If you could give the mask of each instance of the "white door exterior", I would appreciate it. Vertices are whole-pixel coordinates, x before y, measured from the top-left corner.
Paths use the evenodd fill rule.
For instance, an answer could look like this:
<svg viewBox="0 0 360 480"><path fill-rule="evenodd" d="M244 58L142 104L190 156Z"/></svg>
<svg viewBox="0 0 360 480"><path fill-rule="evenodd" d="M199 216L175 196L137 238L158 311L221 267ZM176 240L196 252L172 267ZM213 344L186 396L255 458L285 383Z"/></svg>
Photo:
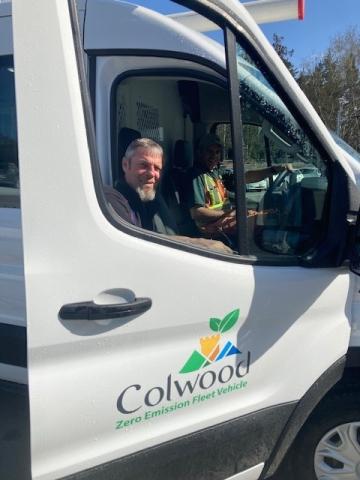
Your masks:
<svg viewBox="0 0 360 480"><path fill-rule="evenodd" d="M13 0L15 58L27 323L32 456L32 477L43 480L62 477L259 410L300 399L319 376L346 352L350 333L348 313L349 275L347 269L303 269L299 267L263 267L216 259L138 238L117 229L107 221L100 208L95 191L75 53L67 2L42 0L27 2ZM60 307L71 303L92 301L100 305L130 301L135 297L151 298L153 307L140 315L106 320L62 320L59 316Z"/></svg>

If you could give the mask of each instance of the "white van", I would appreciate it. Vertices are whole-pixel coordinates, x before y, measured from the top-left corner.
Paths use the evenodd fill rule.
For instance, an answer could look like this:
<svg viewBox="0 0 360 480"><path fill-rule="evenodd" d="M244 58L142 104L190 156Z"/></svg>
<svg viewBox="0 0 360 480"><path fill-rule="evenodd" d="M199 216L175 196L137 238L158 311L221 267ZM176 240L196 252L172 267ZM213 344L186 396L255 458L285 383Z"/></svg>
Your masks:
<svg viewBox="0 0 360 480"><path fill-rule="evenodd" d="M359 204L359 156L344 144L339 147L242 4L235 0L177 0L220 27L225 46L165 15L118 0L34 0L0 3L0 478L6 480L95 479L150 480L253 480L269 478L288 462L293 480L360 479L360 339L357 223ZM117 216L106 201L103 185L116 187L121 175L120 159L132 138L149 137L162 145L166 159L160 191L181 235L196 236L185 198L184 179L193 165L199 138L209 131L221 137L224 147L223 174L237 212L237 238L225 239L233 253L218 253L132 225ZM289 162L294 166L259 188L245 188L245 168L271 168ZM249 208L265 214L246 219Z"/></svg>

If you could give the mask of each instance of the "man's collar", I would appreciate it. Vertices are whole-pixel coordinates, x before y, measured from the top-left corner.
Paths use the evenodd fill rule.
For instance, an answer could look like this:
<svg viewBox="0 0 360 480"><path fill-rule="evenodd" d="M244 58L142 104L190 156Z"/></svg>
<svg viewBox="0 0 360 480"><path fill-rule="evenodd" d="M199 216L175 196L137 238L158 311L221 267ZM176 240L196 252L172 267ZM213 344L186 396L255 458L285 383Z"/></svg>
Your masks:
<svg viewBox="0 0 360 480"><path fill-rule="evenodd" d="M128 201L136 201L141 203L141 201L139 196L137 192L122 178L117 182L116 189L126 197Z"/></svg>

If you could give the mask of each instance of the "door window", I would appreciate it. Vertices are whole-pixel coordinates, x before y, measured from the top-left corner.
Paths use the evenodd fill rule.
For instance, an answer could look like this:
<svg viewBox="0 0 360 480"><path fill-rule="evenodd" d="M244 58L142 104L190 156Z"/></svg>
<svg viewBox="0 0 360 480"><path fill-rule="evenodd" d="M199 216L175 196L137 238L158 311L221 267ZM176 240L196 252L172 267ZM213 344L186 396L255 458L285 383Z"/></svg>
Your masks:
<svg viewBox="0 0 360 480"><path fill-rule="evenodd" d="M328 184L326 163L298 123L266 79L262 71L239 45L237 59L240 84L244 160L249 253L258 257L286 255L301 255L318 242L324 229L324 208ZM165 160L159 189L170 213L169 224L181 236L219 240L231 248L235 254L238 249L235 221L229 230L205 228L194 215L189 200L189 177L197 166L199 141L207 134L215 134L222 146L222 159L214 168L227 190L227 202L230 211L236 207L233 155L231 131L231 119L226 84L221 85L202 79L172 75L160 72L156 74L139 74L121 79L115 83L113 126L114 147L113 156L113 184L116 189L122 175L121 160L125 152L125 147L134 138L149 137L163 147Z"/></svg>
<svg viewBox="0 0 360 480"><path fill-rule="evenodd" d="M147 70L119 77L114 84L113 123L112 127L114 143L112 168L113 184L115 189L131 198L135 207L135 201L126 184L127 180L124 170L123 158L130 142L135 139L148 137L162 147L164 159L159 183L155 199L165 204L166 208L159 212L164 225L155 224L153 231L171 236L170 227L174 233L171 238L181 242L227 253L236 252L236 246L227 235L205 232L192 214L193 202L193 182L199 170L199 144L209 133L214 120L222 120L226 126L230 120L230 113L227 90L224 79L217 78L213 75L196 72L195 68L199 69L199 65L194 64L194 70L188 70L188 74L178 67L179 75L175 69L154 69L152 74ZM231 152L225 152L228 141L219 138L223 155L218 157L219 162L215 166L214 171L220 176L226 166L233 172ZM146 212L150 206L150 201L139 207L141 226L146 228ZM131 218L125 214L123 218L131 222ZM197 193L201 196L203 191Z"/></svg>
<svg viewBox="0 0 360 480"><path fill-rule="evenodd" d="M103 152L104 182L112 191L104 191L109 207L124 219L134 234L162 243L166 237L193 245L197 243L183 237L221 241L235 253L256 255L259 260L266 258L298 257L319 244L326 230L326 201L328 189L328 169L325 160L306 130L300 125L277 92L263 67L248 50L238 43L235 58L229 58L227 74L223 60L223 46L218 45L219 58L214 62L215 44L202 56L211 59L213 69L191 51L187 59L164 58L134 57L128 75L114 59L101 59L102 69L106 70L106 62L112 62L111 76L118 67L118 78L112 76L111 119L111 167L105 153L103 137L99 143L99 151ZM123 158L130 141L146 136L162 147L165 159L159 179L155 180L157 192L162 193L165 207L161 214L152 211L149 202L128 202L130 193L124 183ZM221 158L204 173L192 193L197 201L189 202L189 175L205 167L199 164L199 146L206 134L216 134L221 148ZM229 89L234 77L229 68L236 65L240 91ZM237 116L230 107L230 97L233 104L240 104L242 123L237 127ZM97 113L97 131L105 131L108 120ZM246 185L235 179L242 167L240 161L244 163ZM211 215L204 215L198 207L211 208ZM234 158L242 147L243 159ZM152 233L148 235L137 231L139 227ZM222 79L216 86L210 77ZM204 197L204 204L200 204L199 197ZM205 79L205 71L211 80ZM131 162L125 161L132 169Z"/></svg>
<svg viewBox="0 0 360 480"><path fill-rule="evenodd" d="M245 162L268 166L269 170L267 177L255 184L256 188L247 187L246 201L248 209L252 212L248 215L249 239L249 249L251 253L261 256L269 252L282 255L301 255L319 242L324 232L326 194L328 189L328 170L324 159L314 145L306 131L301 127L267 79L263 70L250 56L241 45L237 45L237 68L240 85L241 109L242 113Z"/></svg>
<svg viewBox="0 0 360 480"><path fill-rule="evenodd" d="M266 169L269 165L267 161L265 146L265 139L261 127L257 125L249 124L243 124L244 156L244 162L245 172L256 170ZM217 124L214 129L215 133L221 140L224 146L224 151L223 170L224 168L223 179L225 184L228 189L233 192L235 191L233 169L233 153L231 137L231 123L225 124ZM246 184L246 191L258 191L267 190L269 183L269 178L259 181Z"/></svg>

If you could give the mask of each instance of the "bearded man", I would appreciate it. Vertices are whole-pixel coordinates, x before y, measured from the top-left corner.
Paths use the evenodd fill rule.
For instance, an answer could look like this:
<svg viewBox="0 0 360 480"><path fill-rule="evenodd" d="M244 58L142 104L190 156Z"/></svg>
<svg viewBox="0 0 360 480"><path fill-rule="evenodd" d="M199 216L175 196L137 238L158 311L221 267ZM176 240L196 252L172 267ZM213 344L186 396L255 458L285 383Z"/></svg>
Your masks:
<svg viewBox="0 0 360 480"><path fill-rule="evenodd" d="M108 202L115 212L125 220L133 225L152 231L169 236L173 239L185 243L218 251L222 253L232 253L232 250L219 241L200 238L193 238L177 235L177 227L165 202L157 192L157 187L160 181L163 164L163 148L152 140L145 138L139 138L130 143L122 160L122 166L124 177L117 186L117 190L107 187L103 188Z"/></svg>

